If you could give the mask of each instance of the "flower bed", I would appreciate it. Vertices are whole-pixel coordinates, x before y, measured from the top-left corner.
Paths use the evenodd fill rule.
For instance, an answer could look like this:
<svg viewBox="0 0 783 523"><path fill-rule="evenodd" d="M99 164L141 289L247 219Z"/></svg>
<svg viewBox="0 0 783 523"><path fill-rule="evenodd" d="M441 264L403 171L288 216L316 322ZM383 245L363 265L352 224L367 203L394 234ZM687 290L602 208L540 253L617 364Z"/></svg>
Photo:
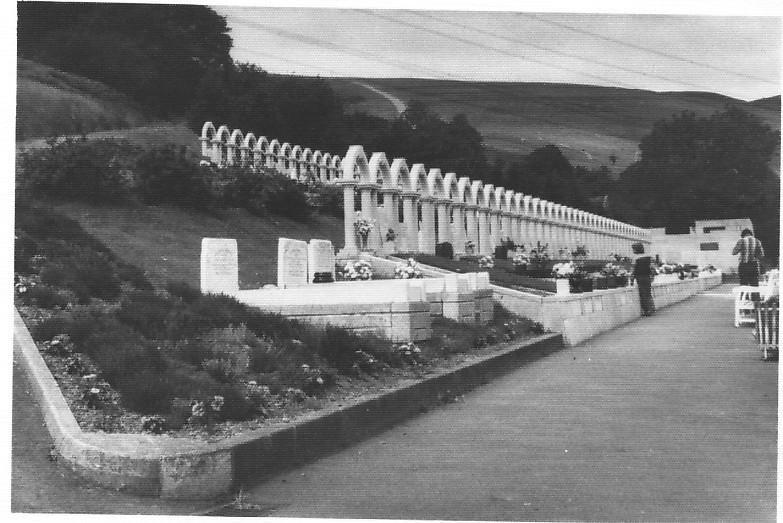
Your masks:
<svg viewBox="0 0 783 523"><path fill-rule="evenodd" d="M526 338L536 333L533 323L497 310L494 323L486 327L469 326L441 319L433 320L433 339L418 346L395 343L373 336L353 334L340 328L310 326L246 306L227 296L205 295L183 284L169 284L166 289L153 289L141 272L127 265L71 221L42 209L17 206L15 254L15 304L83 429L89 430L166 432L175 435L201 434L206 437L228 435L262 423L285 421L303 411L319 408L325 402L370 392L402 378L416 377L463 354L479 350L490 342Z"/></svg>

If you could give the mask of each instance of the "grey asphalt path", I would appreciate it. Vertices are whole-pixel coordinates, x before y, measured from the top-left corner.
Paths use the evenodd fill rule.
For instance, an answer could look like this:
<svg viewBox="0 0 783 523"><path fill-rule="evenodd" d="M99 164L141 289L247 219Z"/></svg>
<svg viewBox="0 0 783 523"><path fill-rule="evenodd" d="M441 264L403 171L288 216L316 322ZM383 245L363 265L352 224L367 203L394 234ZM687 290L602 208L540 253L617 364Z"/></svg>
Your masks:
<svg viewBox="0 0 783 523"><path fill-rule="evenodd" d="M467 394L459 401L420 416L353 447L256 485L245 492L247 502L257 504L270 516L293 517L493 520L684 521L774 521L776 516L777 363L762 362L749 328L733 328L730 287L724 285L574 347L553 353Z"/></svg>

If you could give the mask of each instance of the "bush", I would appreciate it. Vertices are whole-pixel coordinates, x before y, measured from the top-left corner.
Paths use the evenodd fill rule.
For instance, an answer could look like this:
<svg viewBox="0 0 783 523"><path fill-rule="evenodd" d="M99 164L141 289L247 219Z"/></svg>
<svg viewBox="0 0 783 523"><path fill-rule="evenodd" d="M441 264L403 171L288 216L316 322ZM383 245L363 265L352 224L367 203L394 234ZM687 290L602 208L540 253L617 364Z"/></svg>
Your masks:
<svg viewBox="0 0 783 523"><path fill-rule="evenodd" d="M80 345L85 341L92 331L94 327L100 320L104 312L95 307L89 306L78 306L70 311L62 311L42 321L31 329L31 335L37 341L43 341L50 340L59 334L67 334L75 344Z"/></svg>
<svg viewBox="0 0 783 523"><path fill-rule="evenodd" d="M166 289L170 294L179 298L188 303L195 301L202 296L201 291L182 281L171 281L166 284Z"/></svg>
<svg viewBox="0 0 783 523"><path fill-rule="evenodd" d="M311 215L312 208L304 186L279 173L259 171L244 167L233 166L224 169L220 169L217 173L220 199L224 205L244 208L254 215L263 216L270 214L275 214L303 221Z"/></svg>
<svg viewBox="0 0 783 523"><path fill-rule="evenodd" d="M41 308L48 309L56 307L65 308L71 301L71 296L65 292L61 292L53 288L43 284L28 288L27 292L21 295L22 302L27 305L34 305Z"/></svg>
<svg viewBox="0 0 783 523"><path fill-rule="evenodd" d="M116 265L117 267L117 275L120 280L128 283L139 290L154 290L153 286L146 276L146 272L139 268L128 263L118 261Z"/></svg>
<svg viewBox="0 0 783 523"><path fill-rule="evenodd" d="M19 154L19 173L17 183L22 192L59 198L82 200L97 203L123 200L130 194L131 180L130 168L136 149L127 143L110 140L88 140L84 138L67 138L63 140L52 139L48 141L49 148L29 150Z"/></svg>
<svg viewBox="0 0 783 523"><path fill-rule="evenodd" d="M42 282L50 285L64 287L73 291L81 303L87 303L92 297L109 300L119 297L121 290L120 281L113 266L104 253L82 248L74 248L70 256L49 262L41 269L40 276Z"/></svg>
<svg viewBox="0 0 783 523"><path fill-rule="evenodd" d="M150 291L137 291L126 294L123 298L117 311L117 317L120 321L144 334L147 338L155 338L164 336L166 324L165 320L172 307L172 301Z"/></svg>
<svg viewBox="0 0 783 523"><path fill-rule="evenodd" d="M444 242L436 244L435 255L449 259L452 259L454 255L453 245L449 242Z"/></svg>
<svg viewBox="0 0 783 523"><path fill-rule="evenodd" d="M333 185L312 185L307 190L308 200L311 206L317 209L319 213L338 218L343 218L344 214L343 207L343 188Z"/></svg>
<svg viewBox="0 0 783 523"><path fill-rule="evenodd" d="M146 151L137 158L135 168L139 192L144 201L150 203L170 203L189 208L206 209L214 207L214 198L210 190L210 180L212 173L210 169L201 167L192 157L188 156L184 147L165 146Z"/></svg>

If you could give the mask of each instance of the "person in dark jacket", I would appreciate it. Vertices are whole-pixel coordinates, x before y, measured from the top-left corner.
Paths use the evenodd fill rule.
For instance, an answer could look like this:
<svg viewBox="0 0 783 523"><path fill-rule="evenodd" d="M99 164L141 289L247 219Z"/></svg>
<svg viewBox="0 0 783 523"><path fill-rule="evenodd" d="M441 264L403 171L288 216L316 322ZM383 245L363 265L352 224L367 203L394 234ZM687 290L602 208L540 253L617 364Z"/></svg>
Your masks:
<svg viewBox="0 0 783 523"><path fill-rule="evenodd" d="M633 254L637 255L631 278L631 282L636 281L639 294L641 307L643 316L650 316L656 311L651 289L651 285L655 272L652 265L652 260L650 256L642 256L644 253L644 246L640 243L636 243L632 245Z"/></svg>

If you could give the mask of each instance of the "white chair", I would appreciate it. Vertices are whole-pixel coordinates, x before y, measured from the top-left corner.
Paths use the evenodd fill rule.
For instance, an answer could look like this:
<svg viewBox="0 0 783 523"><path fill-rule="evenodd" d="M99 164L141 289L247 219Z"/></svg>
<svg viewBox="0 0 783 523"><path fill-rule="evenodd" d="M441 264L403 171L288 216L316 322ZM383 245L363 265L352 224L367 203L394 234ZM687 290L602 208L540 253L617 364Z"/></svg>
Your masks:
<svg viewBox="0 0 783 523"><path fill-rule="evenodd" d="M759 287L747 286L739 286L732 289L734 297L735 311L734 326L738 327L743 324L748 324L753 325L756 323L755 304L752 298L753 294L759 295L760 291Z"/></svg>

